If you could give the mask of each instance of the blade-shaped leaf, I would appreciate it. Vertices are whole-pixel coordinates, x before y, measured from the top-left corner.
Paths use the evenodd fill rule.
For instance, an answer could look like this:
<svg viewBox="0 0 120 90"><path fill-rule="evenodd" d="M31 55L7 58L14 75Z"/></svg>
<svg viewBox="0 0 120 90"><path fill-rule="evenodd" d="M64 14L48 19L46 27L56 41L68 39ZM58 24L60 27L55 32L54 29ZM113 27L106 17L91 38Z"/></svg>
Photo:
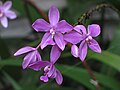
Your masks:
<svg viewBox="0 0 120 90"><path fill-rule="evenodd" d="M22 89L18 83L10 76L5 72L3 72L3 73L7 79L12 85L15 90L22 90Z"/></svg>
<svg viewBox="0 0 120 90"><path fill-rule="evenodd" d="M95 60L99 60L99 61L104 63L110 66L119 71L120 71L120 56L114 54L107 51L102 51L102 53L101 54L95 53L90 51L88 55L90 58L94 58Z"/></svg>
<svg viewBox="0 0 120 90"><path fill-rule="evenodd" d="M21 66L21 64L22 60L20 59L16 60L18 59L6 59L4 60L0 60L0 66Z"/></svg>
<svg viewBox="0 0 120 90"><path fill-rule="evenodd" d="M60 65L56 67L62 72L63 76L64 75L75 80L76 81L86 86L87 87L91 90L97 90L95 88L90 82L91 79L88 73L85 69L74 67L64 65ZM100 84L109 88L111 88L111 90L119 90L120 86L120 83L116 80L111 77L104 75L103 74L95 73L96 76L98 81ZM103 89L101 86L102 90L103 90Z"/></svg>

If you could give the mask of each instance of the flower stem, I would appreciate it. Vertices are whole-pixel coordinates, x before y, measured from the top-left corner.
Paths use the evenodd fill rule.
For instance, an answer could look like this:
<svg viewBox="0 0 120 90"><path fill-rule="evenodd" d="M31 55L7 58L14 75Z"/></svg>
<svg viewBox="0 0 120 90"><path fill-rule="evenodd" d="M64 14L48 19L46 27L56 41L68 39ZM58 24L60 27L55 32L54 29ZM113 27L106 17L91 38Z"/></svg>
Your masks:
<svg viewBox="0 0 120 90"><path fill-rule="evenodd" d="M92 83L96 86L96 90L100 90L100 86L96 78L96 77L90 68L87 62L86 61L85 59L82 63L83 65L87 70L93 80L91 81L95 81Z"/></svg>
<svg viewBox="0 0 120 90"><path fill-rule="evenodd" d="M40 47L41 43L40 42L36 48L37 49Z"/></svg>
<svg viewBox="0 0 120 90"><path fill-rule="evenodd" d="M79 24L80 24L84 21L83 20L89 19L89 18L95 11L99 11L103 8L110 8L117 12L119 14L120 14L118 9L113 6L109 4L99 4L101 5L97 5L95 8L91 9L85 13L79 18L78 17L78 22L74 25Z"/></svg>

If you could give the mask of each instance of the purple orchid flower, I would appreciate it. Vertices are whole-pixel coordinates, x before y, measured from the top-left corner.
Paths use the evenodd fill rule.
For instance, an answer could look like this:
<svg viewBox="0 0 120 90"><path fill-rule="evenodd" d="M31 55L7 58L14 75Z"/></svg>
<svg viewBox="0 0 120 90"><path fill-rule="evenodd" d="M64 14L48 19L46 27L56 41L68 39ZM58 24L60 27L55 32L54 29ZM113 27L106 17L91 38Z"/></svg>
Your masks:
<svg viewBox="0 0 120 90"><path fill-rule="evenodd" d="M11 10L10 9L12 5L12 2L10 1L5 2L3 5L0 5L0 21L3 27L7 28L8 26L8 19L7 18L11 19L15 19L17 17L15 13L16 12L14 12Z"/></svg>
<svg viewBox="0 0 120 90"><path fill-rule="evenodd" d="M34 29L38 32L46 32L44 36L43 37L42 41L41 42L41 49L45 48L47 45L53 45L57 44L60 49L63 50L64 50L65 46L65 42L63 38L63 34L66 32L68 32L72 30L74 28L64 20L62 20L59 22L60 15L58 9L54 6L52 6L49 11L49 16L48 14L50 24L43 19L39 19L34 22L32 26L33 26Z"/></svg>
<svg viewBox="0 0 120 90"><path fill-rule="evenodd" d="M61 53L61 51L56 44L54 47L53 45L50 55L50 62L46 61L40 61L33 63L28 66L28 68L30 68L34 70L38 71L42 69L44 66L44 75L40 77L40 80L44 82L48 82L49 78L55 78L57 83L60 85L62 84L63 80L63 78L60 72L58 72L60 71L56 69L54 65L57 60L59 57Z"/></svg>
<svg viewBox="0 0 120 90"><path fill-rule="evenodd" d="M87 54L87 51L88 47L95 52L100 53L101 53L101 49L99 45L96 40L93 39L93 37L97 37L100 33L100 26L96 24L90 24L92 25L88 25L88 33L86 33L86 28L82 25L78 25L74 27L74 31L75 30L81 34L82 34L82 41L79 47L79 50L76 45L72 46L72 52L73 56L78 57L79 55L79 57L83 62Z"/></svg>
<svg viewBox="0 0 120 90"><path fill-rule="evenodd" d="M71 53L74 57L78 57L78 48L75 44L81 43L80 42L82 39L82 35L78 32L74 30L73 30L69 32L64 35L64 39L65 41L70 43L73 44L71 48Z"/></svg>
<svg viewBox="0 0 120 90"><path fill-rule="evenodd" d="M64 39L65 41L70 43L75 44L79 43L82 39L82 35L77 32L78 31L73 30L69 32L64 35Z"/></svg>
<svg viewBox="0 0 120 90"><path fill-rule="evenodd" d="M15 56L22 55L20 54L28 53L24 58L24 60L22 64L23 69L27 68L29 64L31 64L37 61L41 61L41 57L39 53L36 48L31 47L27 46L25 47L20 49L13 55Z"/></svg>
<svg viewBox="0 0 120 90"><path fill-rule="evenodd" d="M34 70L38 71L42 69L43 66L44 68L44 75L40 77L40 80L44 82L48 82L49 78L55 78L57 83L60 85L62 84L63 80L63 78L59 70L55 68L54 64L50 62L46 61L40 61L36 62L32 64L30 64L28 68L30 68Z"/></svg>

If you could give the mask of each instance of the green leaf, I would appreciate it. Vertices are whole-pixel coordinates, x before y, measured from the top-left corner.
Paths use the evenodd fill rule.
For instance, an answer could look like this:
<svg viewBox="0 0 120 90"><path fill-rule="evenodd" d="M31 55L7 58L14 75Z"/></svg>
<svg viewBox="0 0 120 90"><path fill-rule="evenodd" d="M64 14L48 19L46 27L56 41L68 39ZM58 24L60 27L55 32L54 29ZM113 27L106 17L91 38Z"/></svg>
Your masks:
<svg viewBox="0 0 120 90"><path fill-rule="evenodd" d="M71 78L76 81L82 84L88 88L92 90L96 90L95 87L96 86L93 86L90 82L91 79L88 73L85 69L74 67L69 66L65 65L60 65L56 67L61 71L62 74L70 78ZM109 88L111 88L111 90L119 90L120 86L120 83L111 77L101 74L97 73L95 73L96 76L98 81L100 84ZM101 88L103 89L102 86Z"/></svg>
<svg viewBox="0 0 120 90"><path fill-rule="evenodd" d="M0 58L1 56L0 60L1 58L4 59L5 59L9 57L10 55L9 49L6 44L4 40L0 37Z"/></svg>
<svg viewBox="0 0 120 90"><path fill-rule="evenodd" d="M7 81L9 81L12 85L15 90L22 90L22 89L18 83L10 76L5 72L3 72L3 73L7 79Z"/></svg>
<svg viewBox="0 0 120 90"><path fill-rule="evenodd" d="M91 51L90 51L88 55L90 58L95 58L92 60L96 59L94 60L99 60L99 61L104 63L110 66L119 71L120 71L120 56L114 54L107 51L102 51L102 53L101 54L95 53Z"/></svg>
<svg viewBox="0 0 120 90"><path fill-rule="evenodd" d="M35 87L38 82L40 82L39 78L40 76L40 71L37 72L33 70L28 70L30 69L26 70L24 74L22 74L22 77L20 81L20 85L24 88L30 88L28 90L31 88Z"/></svg>
<svg viewBox="0 0 120 90"><path fill-rule="evenodd" d="M109 52L110 50L110 52L115 54L120 55L120 29L119 31L120 27L119 25L119 27L115 34L114 35L114 36L112 40L108 49Z"/></svg>
<svg viewBox="0 0 120 90"><path fill-rule="evenodd" d="M74 88L66 87L59 87L52 84L44 84L44 85L37 88L36 90L76 90Z"/></svg>
<svg viewBox="0 0 120 90"><path fill-rule="evenodd" d="M0 60L0 66L21 66L21 64L22 60L20 59L16 60L18 59L12 58L14 59L10 59Z"/></svg>
<svg viewBox="0 0 120 90"><path fill-rule="evenodd" d="M24 7L22 1L23 0L13 0L13 9L14 9L18 11L20 15L24 16L25 14Z"/></svg>

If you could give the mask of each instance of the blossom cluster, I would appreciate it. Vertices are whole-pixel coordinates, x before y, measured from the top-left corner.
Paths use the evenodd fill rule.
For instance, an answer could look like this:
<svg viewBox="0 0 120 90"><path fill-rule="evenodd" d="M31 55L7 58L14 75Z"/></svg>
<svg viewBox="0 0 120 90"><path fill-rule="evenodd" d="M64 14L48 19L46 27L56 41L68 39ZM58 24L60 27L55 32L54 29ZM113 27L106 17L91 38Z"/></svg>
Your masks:
<svg viewBox="0 0 120 90"><path fill-rule="evenodd" d="M88 25L87 29L86 31L86 27L83 25L79 25L73 26L68 23L64 20L59 21L60 17L60 14L58 10L55 6L52 6L49 10L48 16L49 20L49 23L47 22L43 19L38 19L33 23L32 27L38 32L45 32L45 33L39 45L35 48L28 46L22 48L17 51L14 55L15 56L21 55L22 54L27 53L27 54L24 58L22 65L23 69L29 68L37 71L41 71L43 67L44 68L43 70L44 72L42 76L40 76L40 80L41 80L44 82L48 82L50 78L54 78L56 80L57 84L61 85L63 81L63 79L62 75L58 69L56 67L55 69L55 64L58 59L60 56L62 51L64 51L65 47L68 43L70 43L72 44L71 49L71 53L74 57L78 58L82 61L84 61L86 57L87 53L88 47L93 51L99 53L101 53L101 49L99 45L95 39L92 39L100 34L100 27L98 24L94 24ZM42 60L40 53L38 52L38 48L39 49L43 50L46 46L51 45L52 47L50 54L50 60ZM79 43L79 48L78 46Z"/></svg>
<svg viewBox="0 0 120 90"><path fill-rule="evenodd" d="M6 28L8 27L8 19L7 18L11 19L15 19L17 16L15 12L11 10L10 10L12 6L12 2L10 1L6 1L3 5L1 1L0 0L0 22L3 27Z"/></svg>

